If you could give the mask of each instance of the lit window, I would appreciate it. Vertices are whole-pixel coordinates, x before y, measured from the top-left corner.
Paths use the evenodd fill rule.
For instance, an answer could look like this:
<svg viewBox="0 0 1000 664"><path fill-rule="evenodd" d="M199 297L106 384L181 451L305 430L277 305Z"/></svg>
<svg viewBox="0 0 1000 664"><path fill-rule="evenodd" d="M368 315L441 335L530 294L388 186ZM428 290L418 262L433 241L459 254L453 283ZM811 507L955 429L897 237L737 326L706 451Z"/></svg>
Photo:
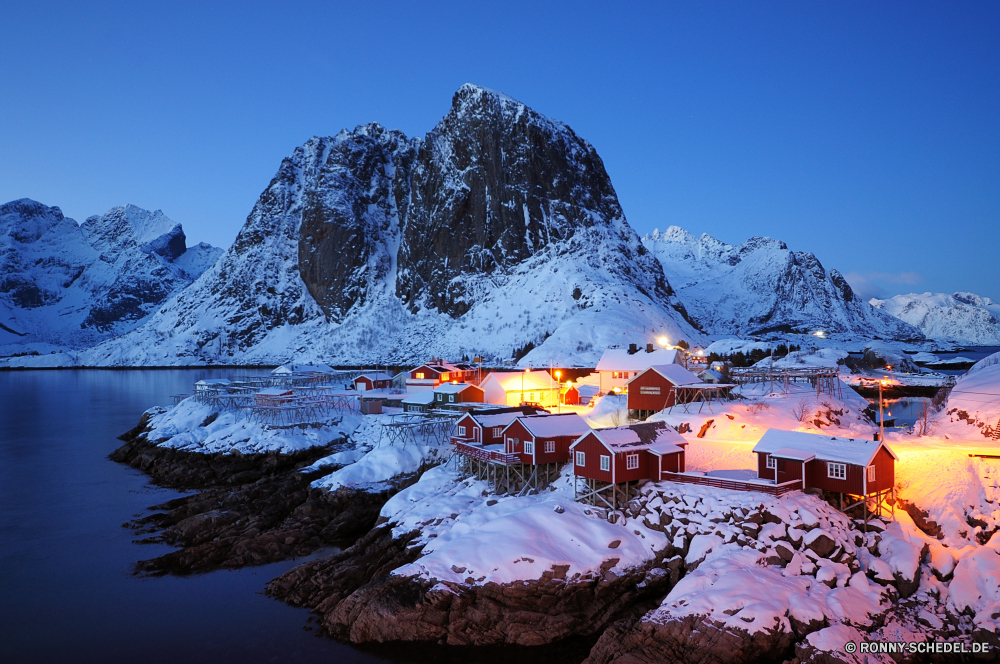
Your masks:
<svg viewBox="0 0 1000 664"><path fill-rule="evenodd" d="M600 469L603 471L610 471L610 456L606 455L600 455Z"/></svg>
<svg viewBox="0 0 1000 664"><path fill-rule="evenodd" d="M545 441L544 450L547 453L555 453L555 441Z"/></svg>
<svg viewBox="0 0 1000 664"><path fill-rule="evenodd" d="M866 470L867 474L867 482L874 482L876 478L875 467L874 465L869 465Z"/></svg>
<svg viewBox="0 0 1000 664"><path fill-rule="evenodd" d="M449 380L449 374L446 372L441 374L441 379L442 381L446 381Z"/></svg>
<svg viewBox="0 0 1000 664"><path fill-rule="evenodd" d="M776 469L776 460L772 455L767 455L766 462L766 468L771 469Z"/></svg>
<svg viewBox="0 0 1000 664"><path fill-rule="evenodd" d="M418 379L423 379L425 376L424 372L418 372L416 373L415 374L415 378Z"/></svg>
<svg viewBox="0 0 1000 664"><path fill-rule="evenodd" d="M828 478L837 479L846 479L846 464L842 463L838 463L828 462Z"/></svg>
<svg viewBox="0 0 1000 664"><path fill-rule="evenodd" d="M585 453L578 451L576 454L576 465L582 467L586 465L585 457Z"/></svg>
<svg viewBox="0 0 1000 664"><path fill-rule="evenodd" d="M458 434L461 438L466 436L466 427L464 426L459 426L458 429Z"/></svg>
<svg viewBox="0 0 1000 664"><path fill-rule="evenodd" d="M532 441L524 441L524 450L525 454L534 454L534 445Z"/></svg>
<svg viewBox="0 0 1000 664"><path fill-rule="evenodd" d="M630 454L626 456L626 469L637 469L639 466L639 454Z"/></svg>

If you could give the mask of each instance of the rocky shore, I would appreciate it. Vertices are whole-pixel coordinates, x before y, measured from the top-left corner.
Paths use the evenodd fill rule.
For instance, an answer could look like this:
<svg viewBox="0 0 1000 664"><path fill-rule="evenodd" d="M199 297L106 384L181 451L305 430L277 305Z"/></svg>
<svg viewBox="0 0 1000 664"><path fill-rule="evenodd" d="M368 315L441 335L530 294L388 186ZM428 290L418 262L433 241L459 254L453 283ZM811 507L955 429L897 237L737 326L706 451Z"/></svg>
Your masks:
<svg viewBox="0 0 1000 664"><path fill-rule="evenodd" d="M323 547L348 544L374 527L380 510L389 497L417 480L419 473L402 475L373 487L341 487L333 492L309 487L312 481L337 469L332 465L315 472L303 472L309 465L347 445L345 440L286 454L271 452L257 454L188 452L160 446L147 439L150 418L145 414L137 427L119 437L125 442L109 458L144 471L160 486L199 492L150 507L157 512L124 524L147 536L140 541L146 543L163 542L181 549L134 565L136 574L180 574L271 563L291 557L307 555Z"/></svg>

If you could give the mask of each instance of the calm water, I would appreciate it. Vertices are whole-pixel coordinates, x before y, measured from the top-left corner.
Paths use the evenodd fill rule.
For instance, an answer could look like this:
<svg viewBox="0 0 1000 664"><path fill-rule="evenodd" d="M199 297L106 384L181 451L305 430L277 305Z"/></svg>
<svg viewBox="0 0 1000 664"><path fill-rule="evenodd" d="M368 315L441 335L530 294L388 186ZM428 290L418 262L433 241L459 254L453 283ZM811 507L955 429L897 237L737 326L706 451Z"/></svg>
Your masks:
<svg viewBox="0 0 1000 664"><path fill-rule="evenodd" d="M120 443L115 437L136 424L142 411L151 406L170 404L170 394L189 391L194 381L206 377L231 377L242 372L230 370L62 371L0 372L0 651L4 662L377 662L385 660L303 631L309 614L259 594L267 581L295 565L293 561L237 571L224 571L184 578L137 579L128 574L131 563L166 552L169 547L133 544L133 532L120 526L152 505L182 494L149 486L145 475L106 458Z"/></svg>

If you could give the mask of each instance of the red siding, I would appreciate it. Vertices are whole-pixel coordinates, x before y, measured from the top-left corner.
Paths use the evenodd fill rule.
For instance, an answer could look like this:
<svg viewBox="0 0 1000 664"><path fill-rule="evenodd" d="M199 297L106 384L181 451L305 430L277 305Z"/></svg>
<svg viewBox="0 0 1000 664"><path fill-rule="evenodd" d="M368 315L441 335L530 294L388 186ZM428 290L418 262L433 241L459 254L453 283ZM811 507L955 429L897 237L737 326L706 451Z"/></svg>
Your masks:
<svg viewBox="0 0 1000 664"><path fill-rule="evenodd" d="M658 411L673 405L674 401L673 384L654 370L648 368L628 383L628 393L627 402L629 410L645 410Z"/></svg>
<svg viewBox="0 0 1000 664"><path fill-rule="evenodd" d="M661 467L663 471L681 473L685 472L685 454L682 452L672 454L663 456ZM655 470L655 461L651 458L650 465L650 469ZM660 478L652 478L656 479Z"/></svg>
<svg viewBox="0 0 1000 664"><path fill-rule="evenodd" d="M763 453L757 452L758 464L758 477L762 479L768 479L773 481L775 478L775 471L766 467L766 462L769 456L767 453Z"/></svg>
<svg viewBox="0 0 1000 664"><path fill-rule="evenodd" d="M570 459L569 447L579 436L562 436L552 438L540 439L536 440L535 451L536 463L540 464L545 463L564 463ZM550 453L545 453L545 442L552 441L555 445L555 451Z"/></svg>
<svg viewBox="0 0 1000 664"><path fill-rule="evenodd" d="M803 476L803 462L789 459L782 459L778 458L776 460L776 467L775 471L777 476L776 483L779 484L795 480L802 480Z"/></svg>
<svg viewBox="0 0 1000 664"><path fill-rule="evenodd" d="M894 485L894 465L895 461L889 452L882 446L872 462L876 468L876 477L874 482L867 482L869 492L891 489Z"/></svg>
<svg viewBox="0 0 1000 664"><path fill-rule="evenodd" d="M806 475L806 486L825 490L859 495L863 494L863 469L857 465L846 464L846 479L828 478L828 461L814 460L807 464Z"/></svg>
<svg viewBox="0 0 1000 664"><path fill-rule="evenodd" d="M477 442L482 440L481 436L476 436L475 432L481 430L480 426L470 415L466 414L457 421L452 439L466 441ZM459 436L459 427L465 427L466 431L466 436Z"/></svg>
<svg viewBox="0 0 1000 664"><path fill-rule="evenodd" d="M478 387L469 385L470 386L460 392L456 395L457 401L465 403L469 402L476 403L480 403L484 402L484 395L483 390Z"/></svg>
<svg viewBox="0 0 1000 664"><path fill-rule="evenodd" d="M574 473L578 476L605 482L612 482L612 471L600 471L600 455L609 455L607 448L591 433L586 435L572 451ZM584 452L586 465L582 467L576 465L576 452Z"/></svg>

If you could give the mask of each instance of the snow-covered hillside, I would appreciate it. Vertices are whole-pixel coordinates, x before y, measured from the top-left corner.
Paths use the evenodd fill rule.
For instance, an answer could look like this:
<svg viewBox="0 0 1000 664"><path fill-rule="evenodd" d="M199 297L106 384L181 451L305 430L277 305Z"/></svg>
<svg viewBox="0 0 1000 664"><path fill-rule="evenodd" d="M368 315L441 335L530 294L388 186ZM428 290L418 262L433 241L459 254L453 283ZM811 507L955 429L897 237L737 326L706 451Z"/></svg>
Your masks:
<svg viewBox="0 0 1000 664"><path fill-rule="evenodd" d="M699 342L704 337L692 326L656 262L626 222L611 182L595 149L565 125L542 116L507 96L467 84L455 94L450 113L423 139L413 139L371 123L331 138L313 138L287 158L257 203L232 248L190 288L172 298L141 328L68 361L90 365L147 365L284 362L291 355L334 363L412 362L431 356L480 355L502 361L529 344L536 346L521 363L594 364L607 345L647 341L658 333Z"/></svg>
<svg viewBox="0 0 1000 664"><path fill-rule="evenodd" d="M773 331L790 332L795 331L812 332L816 330L895 339L918 339L922 336L917 329L871 306L860 299L837 269L825 270L813 253L791 251L783 242L765 237L754 237L738 245L728 245L706 234L696 237L675 225L662 232L657 230L643 238L642 243L661 263L665 275L689 313L706 332L717 334L755 334Z"/></svg>
<svg viewBox="0 0 1000 664"><path fill-rule="evenodd" d="M891 298L869 300L872 305L918 328L928 337L969 345L1000 345L1000 304L988 298L965 292L951 294L926 292L922 294L897 295Z"/></svg>
<svg viewBox="0 0 1000 664"><path fill-rule="evenodd" d="M55 347L81 348L133 329L171 294L189 285L222 251L203 243L188 249L182 227L158 211L152 212L130 205L113 208L103 215L90 217L81 225L63 216L60 209L23 198L0 206L0 338L0 355L34 351L45 352Z"/></svg>

